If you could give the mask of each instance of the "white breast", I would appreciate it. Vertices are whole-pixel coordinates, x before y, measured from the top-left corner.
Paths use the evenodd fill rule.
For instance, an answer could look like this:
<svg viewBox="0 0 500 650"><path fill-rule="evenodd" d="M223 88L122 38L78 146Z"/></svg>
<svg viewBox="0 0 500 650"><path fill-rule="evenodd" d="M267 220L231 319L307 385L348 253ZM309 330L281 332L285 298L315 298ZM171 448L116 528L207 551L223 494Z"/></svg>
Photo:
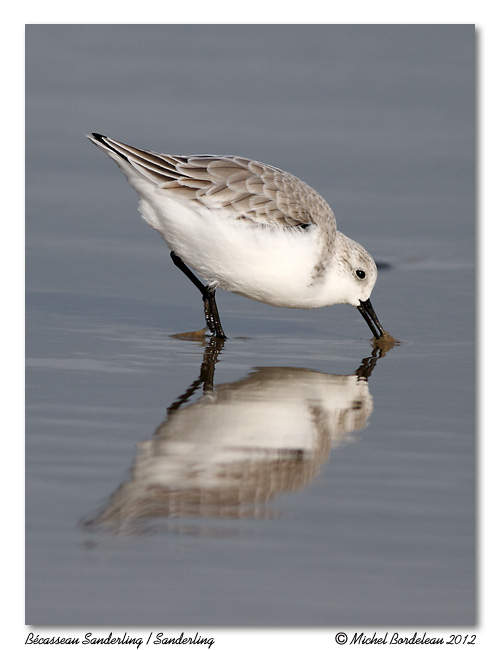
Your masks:
<svg viewBox="0 0 500 650"><path fill-rule="evenodd" d="M240 295L276 306L304 308L313 308L328 304L318 284L312 282L313 271L318 258L318 226L312 225L306 229L271 227L238 219L222 210L208 209L188 201L177 201L162 193L148 191L149 196L140 201L139 209L146 222L161 233L168 246L209 283Z"/></svg>

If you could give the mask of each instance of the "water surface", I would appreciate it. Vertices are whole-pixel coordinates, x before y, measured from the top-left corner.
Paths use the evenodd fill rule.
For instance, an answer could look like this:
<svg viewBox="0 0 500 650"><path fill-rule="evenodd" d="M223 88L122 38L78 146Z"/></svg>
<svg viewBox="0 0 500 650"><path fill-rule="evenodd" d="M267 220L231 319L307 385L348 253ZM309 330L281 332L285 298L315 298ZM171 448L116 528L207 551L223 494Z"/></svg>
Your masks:
<svg viewBox="0 0 500 650"><path fill-rule="evenodd" d="M473 26L36 26L27 27L27 359L26 622L31 625L238 626L471 626L475 620L474 241L474 35ZM383 355L372 350L369 330L357 311L345 305L310 311L277 309L221 292L218 301L228 340L221 350L199 341L170 336L202 326L202 303L194 287L173 266L161 238L139 220L135 196L114 164L83 138L92 129L146 148L182 153L235 153L286 168L319 190L332 205L341 229L371 251L381 268L372 301L383 325L403 343Z"/></svg>

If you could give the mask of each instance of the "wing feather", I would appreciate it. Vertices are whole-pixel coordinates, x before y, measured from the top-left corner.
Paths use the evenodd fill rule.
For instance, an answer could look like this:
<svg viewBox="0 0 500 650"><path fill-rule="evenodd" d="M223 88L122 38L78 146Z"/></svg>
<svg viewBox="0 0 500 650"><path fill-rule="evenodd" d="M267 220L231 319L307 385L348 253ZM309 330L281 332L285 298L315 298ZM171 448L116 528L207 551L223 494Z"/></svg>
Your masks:
<svg viewBox="0 0 500 650"><path fill-rule="evenodd" d="M126 161L140 174L156 185L159 192L169 192L180 200L194 201L212 209L223 209L228 216L270 226L303 228L313 224L327 233L330 239L335 237L336 228L335 217L329 205L313 188L294 176L270 165L235 156L195 155L167 155L136 148L98 134L88 136L95 144L108 153L123 167L122 159Z"/></svg>

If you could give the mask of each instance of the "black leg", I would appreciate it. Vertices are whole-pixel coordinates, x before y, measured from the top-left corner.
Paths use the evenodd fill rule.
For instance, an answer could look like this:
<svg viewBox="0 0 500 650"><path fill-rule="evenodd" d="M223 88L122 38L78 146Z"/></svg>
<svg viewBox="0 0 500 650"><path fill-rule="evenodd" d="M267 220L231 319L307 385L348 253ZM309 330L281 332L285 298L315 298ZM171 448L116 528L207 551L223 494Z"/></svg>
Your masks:
<svg viewBox="0 0 500 650"><path fill-rule="evenodd" d="M222 328L215 298L215 289L212 289L202 283L173 250L170 255L173 262L191 281L198 289L201 292L204 304L204 310L207 326L212 334L219 339L225 340L227 338Z"/></svg>

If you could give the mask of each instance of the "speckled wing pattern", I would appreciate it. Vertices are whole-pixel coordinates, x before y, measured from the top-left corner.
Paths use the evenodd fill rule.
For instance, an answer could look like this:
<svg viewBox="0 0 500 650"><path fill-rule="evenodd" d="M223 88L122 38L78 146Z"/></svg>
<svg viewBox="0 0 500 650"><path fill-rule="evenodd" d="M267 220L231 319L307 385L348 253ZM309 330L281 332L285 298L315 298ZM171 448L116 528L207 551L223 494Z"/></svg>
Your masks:
<svg viewBox="0 0 500 650"><path fill-rule="evenodd" d="M198 155L177 155L161 154L132 147L107 137L94 134L92 140L104 149L110 149L129 162L137 171L159 187L180 199L196 201L211 209L222 208L237 219L247 219L253 222L273 226L305 228L310 225L318 225L331 245L335 236L336 226L334 214L327 202L311 187L296 177L275 167L238 156Z"/></svg>

